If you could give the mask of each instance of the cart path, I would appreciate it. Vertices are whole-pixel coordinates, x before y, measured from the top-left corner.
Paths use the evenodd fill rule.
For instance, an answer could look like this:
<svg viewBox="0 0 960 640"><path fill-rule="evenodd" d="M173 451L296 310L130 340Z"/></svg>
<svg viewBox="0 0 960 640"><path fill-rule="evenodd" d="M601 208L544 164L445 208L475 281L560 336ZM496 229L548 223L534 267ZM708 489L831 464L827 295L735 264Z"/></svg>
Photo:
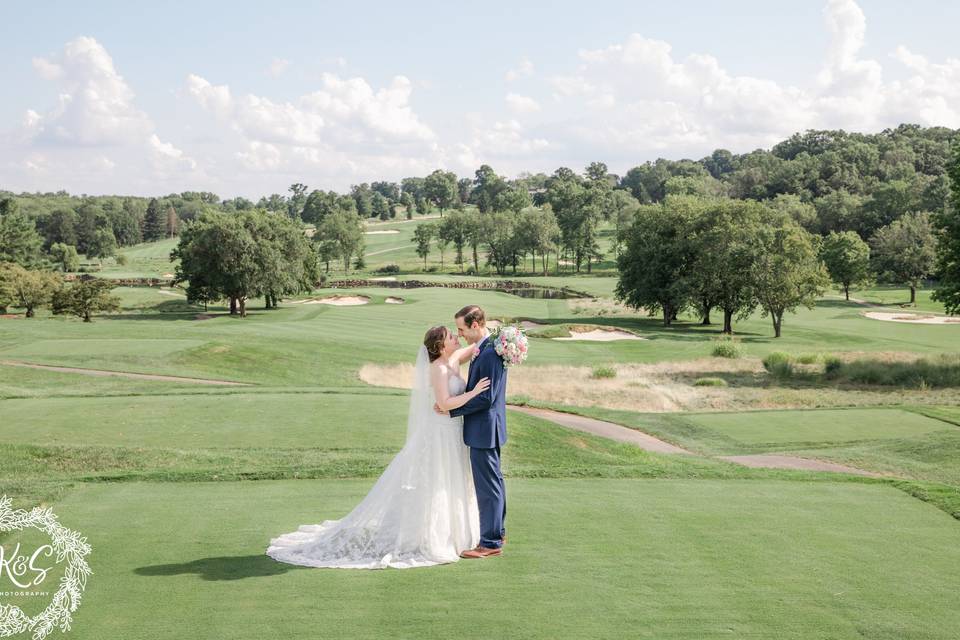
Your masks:
<svg viewBox="0 0 960 640"><path fill-rule="evenodd" d="M569 428L618 441L633 444L645 450L658 453L696 455L690 451L659 439L649 434L617 424L569 413L523 406L508 405L509 409L544 419ZM720 456L719 459L749 467L755 467L843 473L872 477L882 477L880 474L840 464L792 456L760 454L761 455Z"/></svg>
<svg viewBox="0 0 960 640"><path fill-rule="evenodd" d="M0 365L9 366L14 366L53 371L96 376L110 376L144 380L178 382L211 385L232 386L255 386L249 383L231 381L174 376L104 370L46 365L16 361L0 360Z"/></svg>
<svg viewBox="0 0 960 640"><path fill-rule="evenodd" d="M542 418L569 428L589 433L617 441L633 444L645 450L660 453L694 455L690 451L664 441L643 432L612 423L569 413L523 406L508 405L509 409Z"/></svg>

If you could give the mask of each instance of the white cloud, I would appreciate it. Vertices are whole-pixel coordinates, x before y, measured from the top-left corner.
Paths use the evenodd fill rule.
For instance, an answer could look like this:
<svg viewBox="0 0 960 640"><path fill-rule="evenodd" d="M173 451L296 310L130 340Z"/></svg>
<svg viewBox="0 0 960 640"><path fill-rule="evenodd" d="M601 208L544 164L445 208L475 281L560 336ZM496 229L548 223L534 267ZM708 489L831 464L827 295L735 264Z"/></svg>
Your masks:
<svg viewBox="0 0 960 640"><path fill-rule="evenodd" d="M79 37L67 43L61 52L50 58L35 58L32 65L42 78L57 83L60 90L57 105L42 115L29 109L26 117L31 134L45 140L63 144L94 145L122 144L132 138L144 138L153 127L149 117L133 104L134 93L116 70L111 57L100 43L89 37Z"/></svg>
<svg viewBox="0 0 960 640"><path fill-rule="evenodd" d="M904 122L960 127L960 59L931 60L904 43L880 61L866 56L867 18L855 0L825 0L823 19L829 46L811 54L824 60L818 72L807 78L768 78L734 74L725 62L705 52L679 56L669 42L635 33L606 46L572 51L576 59L540 83L520 83L536 74L531 60L521 57L504 75L510 89L489 113L466 114L445 103L437 121L426 122L415 100L429 80L397 75L379 86L346 70L342 57L296 64L313 83L293 98L217 83L195 74L187 75L176 108L176 127L162 132L137 101L133 91L102 44L89 36L72 39L57 53L32 60L33 71L56 89L47 105L26 104L1 140L0 181L9 188L139 193L205 189L249 196L282 190L284 184L301 180L326 188L345 189L350 183L423 174L443 166L468 176L483 162L508 175L524 170L552 170L561 165L579 167L591 160L605 160L614 172L653 157L700 157L721 146L738 153L767 146L808 127L876 131ZM292 64L276 57L267 70L275 75L289 73ZM454 98L438 95L442 82L428 90L431 100Z"/></svg>
<svg viewBox="0 0 960 640"><path fill-rule="evenodd" d="M739 152L774 143L795 132L811 128L843 128L862 131L875 131L904 122L960 127L960 60L936 65L900 46L893 57L907 68L912 77L902 82L884 82L881 63L861 57L866 35L866 18L855 0L828 0L823 11L830 42L821 71L807 86L795 86L764 78L731 75L714 56L697 53L678 60L669 43L634 34L622 42L598 49L579 51L579 64L570 72L556 75L549 80L560 116L545 126L549 138L566 141L586 158L619 156L637 161L654 153L675 157L710 153L713 148L726 147Z"/></svg>
<svg viewBox="0 0 960 640"><path fill-rule="evenodd" d="M505 75L505 81L512 82L521 78L533 75L534 71L534 65L528 58L524 57L518 62L517 66L508 70Z"/></svg>
<svg viewBox="0 0 960 640"><path fill-rule="evenodd" d="M541 110L541 106L537 101L530 97L512 93L508 93L505 99L508 106L512 111L519 113L533 113Z"/></svg>

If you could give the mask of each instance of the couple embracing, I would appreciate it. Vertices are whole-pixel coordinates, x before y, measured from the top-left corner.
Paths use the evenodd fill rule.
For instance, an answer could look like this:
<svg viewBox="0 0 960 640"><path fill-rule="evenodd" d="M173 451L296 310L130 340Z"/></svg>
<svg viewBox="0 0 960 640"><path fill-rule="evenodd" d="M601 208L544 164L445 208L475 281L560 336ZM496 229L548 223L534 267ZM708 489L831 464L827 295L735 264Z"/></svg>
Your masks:
<svg viewBox="0 0 960 640"><path fill-rule="evenodd" d="M500 448L507 440L505 402L507 371L490 338L483 309L472 304L455 313L456 334L443 325L429 328L418 353L409 407L406 442L366 496L344 519L300 526L298 530L272 539L266 553L277 561L306 566L345 568L408 568L454 562L461 558L477 559L500 555L505 541L506 494L500 466ZM460 377L460 365L470 360L468 379ZM469 343L462 347L458 336Z"/></svg>

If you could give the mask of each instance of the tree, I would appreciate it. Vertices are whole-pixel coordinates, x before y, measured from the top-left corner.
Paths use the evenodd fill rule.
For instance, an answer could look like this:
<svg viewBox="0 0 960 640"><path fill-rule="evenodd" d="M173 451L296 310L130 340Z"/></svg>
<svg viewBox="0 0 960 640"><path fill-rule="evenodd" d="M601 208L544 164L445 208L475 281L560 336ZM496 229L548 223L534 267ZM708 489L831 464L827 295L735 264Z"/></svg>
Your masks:
<svg viewBox="0 0 960 640"><path fill-rule="evenodd" d="M115 255L116 249L116 242L112 232L105 229L100 229L94 235L87 247L86 253L87 259L97 259L102 269L102 259L108 257Z"/></svg>
<svg viewBox="0 0 960 640"><path fill-rule="evenodd" d="M824 263L832 280L841 286L845 294L846 301L850 299L849 292L851 287L865 286L871 282L870 261L870 246L863 241L857 233L850 231L837 233L832 231L824 240L820 249L820 256Z"/></svg>
<svg viewBox="0 0 960 640"><path fill-rule="evenodd" d="M50 248L50 254L51 258L63 272L70 272L79 270L79 256L74 246L61 243L55 243Z"/></svg>
<svg viewBox="0 0 960 640"><path fill-rule="evenodd" d="M203 214L182 231L178 245L170 254L171 261L180 260L176 270L175 282L188 282L187 299L191 302L205 302L223 298L229 298L231 315L238 314L242 317L246 317L246 300L257 293L259 270L256 240L242 218L245 214L234 214L212 211Z"/></svg>
<svg viewBox="0 0 960 640"><path fill-rule="evenodd" d="M733 334L733 318L745 318L756 308L757 302L752 272L761 251L758 232L761 223L768 210L763 204L746 200L717 200L699 201L691 198L680 201L685 206L692 206L691 216L694 220L692 241L696 248L695 265L691 272L691 279L704 324L709 323L711 303L723 310L723 333ZM663 205L668 207L677 201L668 196Z"/></svg>
<svg viewBox="0 0 960 640"><path fill-rule="evenodd" d="M532 200L529 193L526 188L516 186L512 186L501 191L494 197L492 210L496 212L510 212L517 214L524 209L532 205Z"/></svg>
<svg viewBox="0 0 960 640"><path fill-rule="evenodd" d="M362 220L357 216L341 210L334 213L327 217L317 229L314 240L320 244L321 249L320 253L329 260L331 255L343 261L344 271L349 272L351 259L356 255L362 254L364 245L363 236Z"/></svg>
<svg viewBox="0 0 960 640"><path fill-rule="evenodd" d="M93 313L116 311L120 309L119 298L109 293L116 285L105 280L92 278L85 280L77 280L72 285L62 287L53 294L52 301L52 310L54 314L68 314L83 318L83 322L91 322Z"/></svg>
<svg viewBox="0 0 960 640"><path fill-rule="evenodd" d="M517 245L523 251L528 251L532 254L534 270L536 270L536 257L539 252L541 258L543 276L547 274L549 252L556 250L556 244L560 236L560 230L549 204L542 208L530 207L521 212L516 227Z"/></svg>
<svg viewBox="0 0 960 640"><path fill-rule="evenodd" d="M15 263L0 263L0 287L5 293L2 297L8 297L10 303L25 310L25 317L34 317L36 308L50 303L52 296L61 283L61 278L55 273L47 271L34 271L28 270ZM0 306L8 306L0 300Z"/></svg>
<svg viewBox="0 0 960 640"><path fill-rule="evenodd" d="M614 222L615 227L614 250L614 258L618 257L623 242L624 234L632 222L640 206L640 202L626 191L617 189L612 193L610 202L611 208L611 216Z"/></svg>
<svg viewBox="0 0 960 640"><path fill-rule="evenodd" d="M66 208L60 208L51 212L39 220L40 230L45 239L46 246L50 246L55 243L62 243L75 246L77 242L76 228L78 223L78 216L74 210Z"/></svg>
<svg viewBox="0 0 960 640"><path fill-rule="evenodd" d="M413 195L406 191L404 191L400 197L400 203L405 209L407 219L412 219L412 215L415 207L415 201Z"/></svg>
<svg viewBox="0 0 960 640"><path fill-rule="evenodd" d="M415 228L412 240L416 245L416 252L419 257L423 258L424 262L424 269L426 269L428 256L430 251L430 246L438 232L438 225L431 223L420 224Z"/></svg>
<svg viewBox="0 0 960 640"><path fill-rule="evenodd" d="M390 205L388 199L378 192L374 192L371 199L371 212L374 217L378 217L382 221L386 221L390 219Z"/></svg>
<svg viewBox="0 0 960 640"><path fill-rule="evenodd" d="M753 268L757 298L763 311L762 315L771 317L776 338L781 337L782 322L785 311L794 312L799 305L812 309L817 298L822 295L830 281L825 266L819 261L811 235L794 222L785 218L762 226L758 234L763 248Z"/></svg>
<svg viewBox="0 0 960 640"><path fill-rule="evenodd" d="M278 298L311 290L319 276L316 253L303 232L301 224L285 216L257 210L245 214L241 219L256 243L254 259L257 271L255 279L255 295L261 295L265 300L265 309L278 308Z"/></svg>
<svg viewBox="0 0 960 640"><path fill-rule="evenodd" d="M292 194L287 201L287 213L290 218L297 220L301 219L301 215L306 199L307 185L300 183L293 183L287 190Z"/></svg>
<svg viewBox="0 0 960 640"><path fill-rule="evenodd" d="M624 250L618 258L619 276L615 291L617 298L633 308L647 310L651 313L663 311L663 326L669 326L690 297L689 275L695 259L694 246L690 239L693 224L691 208L678 206L653 206L642 208L636 216L633 224L626 233Z"/></svg>
<svg viewBox="0 0 960 640"><path fill-rule="evenodd" d="M0 262L14 262L26 268L38 267L42 262L41 248L44 241L36 230L34 222L22 211L15 211L0 217Z"/></svg>
<svg viewBox="0 0 960 640"><path fill-rule="evenodd" d="M504 275L507 265L511 263L516 245L514 219L512 215L505 213L498 212L490 215L488 223L484 225L483 240L488 249L487 256L487 263L493 265L498 275Z"/></svg>
<svg viewBox="0 0 960 640"><path fill-rule="evenodd" d="M937 288L932 295L932 299L943 303L947 312L952 315L960 313L960 143L955 143L950 161L946 168L950 183L950 205L936 214L933 220L940 234L937 252L937 268L940 278Z"/></svg>
<svg viewBox="0 0 960 640"><path fill-rule="evenodd" d="M363 184L351 186L351 196L355 202L357 215L363 218L370 218L373 214L373 193L368 183L361 183Z"/></svg>
<svg viewBox="0 0 960 640"><path fill-rule="evenodd" d="M425 178L423 188L423 195L435 206L439 208L441 217L444 209L452 207L458 201L458 191L457 178L455 174L438 169L433 172Z"/></svg>
<svg viewBox="0 0 960 640"><path fill-rule="evenodd" d="M916 212L908 214L877 231L871 239L871 244L877 271L886 279L893 282L907 284L910 289L910 304L915 304L916 290L931 273L935 265L936 255L936 239L929 212Z"/></svg>
<svg viewBox="0 0 960 640"><path fill-rule="evenodd" d="M438 230L438 237L442 242L453 244L456 250L455 264L460 265L462 272L463 258L463 250L464 246L467 241L467 235L470 224L470 216L464 212L457 211L452 213L446 218L441 221Z"/></svg>
<svg viewBox="0 0 960 640"><path fill-rule="evenodd" d="M152 198L148 204L144 220L143 237L144 241L149 242L160 240L166 237L167 221L166 215L160 202L156 198Z"/></svg>
<svg viewBox="0 0 960 640"><path fill-rule="evenodd" d="M479 247L486 241L488 233L491 231L488 219L486 216L471 215L464 212L457 212L464 216L465 220L464 228L465 240L471 247L473 262L473 268L475 273L479 273Z"/></svg>
<svg viewBox="0 0 960 640"><path fill-rule="evenodd" d="M307 196L301 212L301 219L306 223L317 225L321 224L325 217L336 209L339 196L336 192L332 191L327 192L320 190L314 190Z"/></svg>
<svg viewBox="0 0 960 640"><path fill-rule="evenodd" d="M179 219L176 210L173 206L168 206L166 213L166 225L165 237L170 238L174 237L178 235L179 223Z"/></svg>
<svg viewBox="0 0 960 640"><path fill-rule="evenodd" d="M481 213L485 213L489 211L493 210L495 201L498 194L509 187L506 183L489 165L483 164L475 173L475 177L470 197L471 202L476 205Z"/></svg>

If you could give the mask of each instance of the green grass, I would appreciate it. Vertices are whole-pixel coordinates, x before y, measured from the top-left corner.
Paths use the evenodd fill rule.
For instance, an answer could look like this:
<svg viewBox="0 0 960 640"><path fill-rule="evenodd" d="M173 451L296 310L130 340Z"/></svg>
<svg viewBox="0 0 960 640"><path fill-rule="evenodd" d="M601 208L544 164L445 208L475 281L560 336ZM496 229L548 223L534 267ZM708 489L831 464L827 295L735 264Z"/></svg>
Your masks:
<svg viewBox="0 0 960 640"><path fill-rule="evenodd" d="M511 637L794 637L947 638L960 621L952 602L960 566L956 520L960 515L960 410L955 406L684 415L568 408L652 433L702 455L657 455L511 411L503 464L510 490L510 545L504 559L402 572L338 572L302 569L276 563L263 554L270 537L307 523L342 515L355 505L404 442L407 393L368 387L357 376L363 363L411 363L427 326L440 322L453 326L452 312L467 303L480 303L492 317L538 319L554 326L593 324L621 327L649 339L634 342L576 343L533 337L528 366L558 364L610 368L620 364L708 357L720 329L687 317L670 329L642 315L590 316L563 300L527 300L499 292L433 288L402 290L405 305L384 305L389 288L336 292L370 295L370 304L357 307L288 304L268 313L252 300L248 319L227 318L221 305L211 305L212 320L195 320L199 309L156 289L120 288L123 311L88 324L43 313L36 319L0 320L0 359L249 382L252 387L232 388L109 378L0 366L0 492L13 496L18 507L51 504L63 522L89 536L94 574L71 634L78 637L383 637ZM866 320L861 305L826 299L820 307L785 318L783 339L774 340L767 320L755 316L733 326L745 356L853 351L939 353L956 328ZM889 473L898 479L876 480L843 475L745 468L712 456L766 451L796 453ZM463 282L453 274L421 274L408 237L414 225L390 223L402 233L367 237L370 250L410 271L397 277ZM132 272L168 269L169 241L127 249ZM609 300L616 278L561 276L528 281L585 291ZM496 616L467 605L492 584ZM805 381L804 393L818 394L823 381Z"/></svg>
<svg viewBox="0 0 960 640"><path fill-rule="evenodd" d="M354 506L370 486L370 481L300 481L168 484L154 483L84 485L58 505L57 515L90 539L92 576L70 635L77 638L224 638L305 637L364 638L400 637L619 638L714 638L737 637L816 638L952 638L960 619L955 600L960 564L956 522L940 512L889 488L846 483L588 480L509 480L509 544L502 558L423 569L372 571L322 570L277 563L263 554L270 538L304 524L342 516ZM473 606L482 593L485 606Z"/></svg>
<svg viewBox="0 0 960 640"><path fill-rule="evenodd" d="M851 292L851 297L861 299L871 303L886 306L908 308L912 310L941 313L945 313L945 309L942 303L936 302L929 299L933 289L927 288L916 290L916 306L909 306L910 295L909 288L894 286L878 286L868 289Z"/></svg>
<svg viewBox="0 0 960 640"><path fill-rule="evenodd" d="M952 428L943 422L914 413L897 409L844 409L840 410L765 411L732 413L688 414L685 419L701 427L719 432L725 436L749 445L823 441L838 442L870 439L910 437Z"/></svg>

